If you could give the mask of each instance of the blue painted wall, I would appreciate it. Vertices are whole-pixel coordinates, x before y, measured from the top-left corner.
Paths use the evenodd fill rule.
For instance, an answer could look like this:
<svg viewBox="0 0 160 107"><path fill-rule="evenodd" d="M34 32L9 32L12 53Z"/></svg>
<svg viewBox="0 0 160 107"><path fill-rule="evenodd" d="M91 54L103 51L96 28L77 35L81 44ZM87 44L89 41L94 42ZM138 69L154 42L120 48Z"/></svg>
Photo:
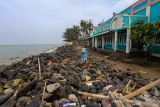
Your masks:
<svg viewBox="0 0 160 107"><path fill-rule="evenodd" d="M160 18L160 2L157 3L151 6L150 19L151 22L158 21Z"/></svg>
<svg viewBox="0 0 160 107"><path fill-rule="evenodd" d="M135 15L146 15L146 8L134 14Z"/></svg>
<svg viewBox="0 0 160 107"><path fill-rule="evenodd" d="M133 10L135 11L145 6L147 6L148 2L148 0L145 0L144 2L135 7L134 8Z"/></svg>
<svg viewBox="0 0 160 107"><path fill-rule="evenodd" d="M104 38L105 41L104 48L107 48L112 49L112 43L113 39L112 41L112 36L108 36Z"/></svg>
<svg viewBox="0 0 160 107"><path fill-rule="evenodd" d="M129 26L129 17L127 16L122 17L124 18L124 22L123 26Z"/></svg>

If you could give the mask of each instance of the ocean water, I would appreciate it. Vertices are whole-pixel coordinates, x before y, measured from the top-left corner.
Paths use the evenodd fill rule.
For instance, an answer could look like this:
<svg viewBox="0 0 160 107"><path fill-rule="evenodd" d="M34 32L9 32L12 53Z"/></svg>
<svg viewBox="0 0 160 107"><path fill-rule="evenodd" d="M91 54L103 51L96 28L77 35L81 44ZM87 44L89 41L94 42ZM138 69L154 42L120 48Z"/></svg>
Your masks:
<svg viewBox="0 0 160 107"><path fill-rule="evenodd" d="M48 45L0 45L0 65L8 65L15 62L19 61L26 57L32 56L33 55L37 55L44 52L49 52L55 49L60 46L62 46L62 44L48 44L50 45L46 44Z"/></svg>

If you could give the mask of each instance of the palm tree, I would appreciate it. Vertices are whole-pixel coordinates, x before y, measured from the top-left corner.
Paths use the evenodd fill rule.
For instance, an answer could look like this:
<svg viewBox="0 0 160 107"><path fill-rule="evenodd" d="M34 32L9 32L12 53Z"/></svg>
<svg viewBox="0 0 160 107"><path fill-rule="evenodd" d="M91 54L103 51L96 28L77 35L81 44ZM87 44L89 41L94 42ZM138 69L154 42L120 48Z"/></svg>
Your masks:
<svg viewBox="0 0 160 107"><path fill-rule="evenodd" d="M90 36L90 34L93 29L93 21L91 20L81 20L80 23L81 37L81 38L85 38Z"/></svg>

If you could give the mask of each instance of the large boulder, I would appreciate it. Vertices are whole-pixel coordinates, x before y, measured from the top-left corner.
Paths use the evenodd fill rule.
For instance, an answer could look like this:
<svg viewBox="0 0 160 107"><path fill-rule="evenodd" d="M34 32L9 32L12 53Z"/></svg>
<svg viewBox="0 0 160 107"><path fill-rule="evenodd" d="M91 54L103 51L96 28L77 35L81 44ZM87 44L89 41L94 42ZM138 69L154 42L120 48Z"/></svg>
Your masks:
<svg viewBox="0 0 160 107"><path fill-rule="evenodd" d="M71 102L75 102L78 103L79 102L78 99L75 94L70 94L69 96L68 94L68 98Z"/></svg>
<svg viewBox="0 0 160 107"><path fill-rule="evenodd" d="M4 94L13 94L14 93L14 89L10 88L4 90Z"/></svg>
<svg viewBox="0 0 160 107"><path fill-rule="evenodd" d="M58 83L53 83L55 84L51 84L47 86L47 91L50 93L52 93L60 87L60 84Z"/></svg>
<svg viewBox="0 0 160 107"><path fill-rule="evenodd" d="M19 85L22 80L23 79L15 79L13 82L13 86L16 87Z"/></svg>
<svg viewBox="0 0 160 107"><path fill-rule="evenodd" d="M16 107L26 107L26 105L28 105L31 101L31 97L24 96L22 97L21 97L17 100Z"/></svg>

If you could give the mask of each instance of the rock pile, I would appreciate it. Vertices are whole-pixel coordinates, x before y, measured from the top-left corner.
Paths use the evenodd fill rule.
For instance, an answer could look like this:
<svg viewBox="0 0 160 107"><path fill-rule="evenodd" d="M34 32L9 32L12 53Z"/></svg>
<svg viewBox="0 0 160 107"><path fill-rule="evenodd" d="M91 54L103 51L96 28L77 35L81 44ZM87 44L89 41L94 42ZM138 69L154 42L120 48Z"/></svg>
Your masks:
<svg viewBox="0 0 160 107"><path fill-rule="evenodd" d="M77 51L75 47L71 46L62 46L55 51L57 52L51 53L44 53L37 56L33 56L28 58L26 58L19 62L11 65L1 72L0 73L0 107L39 107L37 106L44 107L71 107L69 106L76 107L106 107L115 106L117 103L111 98L106 99L96 98L91 96L79 95L78 91L85 92L96 94L111 95L111 92L121 93L125 95L149 83L150 81L141 77L141 75L134 73L130 71L118 71L112 68L111 64L107 63L103 60L97 60L93 59L87 64L81 64L81 58ZM160 87L155 87L150 90L145 92L139 96L134 98L134 100L149 101L156 103L160 101ZM131 103L130 101L130 105L138 105L138 103ZM38 61L38 57L40 61L40 67Z"/></svg>

